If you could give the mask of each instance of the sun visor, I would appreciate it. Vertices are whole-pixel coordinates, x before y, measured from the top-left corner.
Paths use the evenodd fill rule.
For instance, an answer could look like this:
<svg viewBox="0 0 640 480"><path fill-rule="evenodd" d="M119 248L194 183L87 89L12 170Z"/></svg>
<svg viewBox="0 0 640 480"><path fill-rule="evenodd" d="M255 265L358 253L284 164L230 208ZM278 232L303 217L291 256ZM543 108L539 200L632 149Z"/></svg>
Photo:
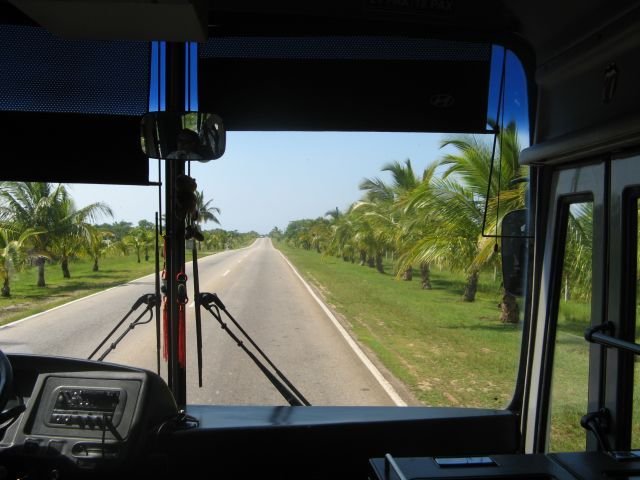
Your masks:
<svg viewBox="0 0 640 480"><path fill-rule="evenodd" d="M148 159L140 149L140 116L123 116L58 113L10 112L2 111L0 115L0 122L3 126L3 146L0 156L2 164L0 179L11 181L28 181L136 185L149 185Z"/></svg>
<svg viewBox="0 0 640 480"><path fill-rule="evenodd" d="M0 180L11 180L149 185L148 161L139 147L139 124L141 115L148 112L150 71L150 43L140 41L105 41L71 40L59 38L38 27L22 25L0 25L0 120L3 124Z"/></svg>
<svg viewBox="0 0 640 480"><path fill-rule="evenodd" d="M14 5L49 31L67 38L116 39L145 40L149 41L158 40L181 42L188 41L205 41L206 37L207 0L128 0L124 1L102 0L81 1L75 0L8 0Z"/></svg>
<svg viewBox="0 0 640 480"><path fill-rule="evenodd" d="M228 130L357 131L447 132L486 133L491 51L490 45L403 38L263 38L228 37L211 39L201 48L199 68L199 109L215 112L222 117Z"/></svg>

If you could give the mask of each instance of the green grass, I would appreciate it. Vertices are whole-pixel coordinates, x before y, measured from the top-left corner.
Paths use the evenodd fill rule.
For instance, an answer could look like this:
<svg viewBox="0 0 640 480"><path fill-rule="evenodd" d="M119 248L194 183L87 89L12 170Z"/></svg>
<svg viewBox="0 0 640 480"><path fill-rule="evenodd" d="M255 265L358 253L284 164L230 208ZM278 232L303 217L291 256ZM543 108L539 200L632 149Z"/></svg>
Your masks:
<svg viewBox="0 0 640 480"><path fill-rule="evenodd" d="M433 290L421 290L419 273L410 283L396 280L392 274L381 275L374 269L345 262L339 259L279 244L277 245L298 268L300 272L320 290L329 304L344 318L356 338L374 352L379 359L396 377L404 382L421 403L432 406L457 406L502 408L507 405L513 394L521 341L520 326L504 324L499 321L501 293L499 283L493 281L492 272L482 273L476 302L470 303L462 301L465 282L463 275L432 271Z"/></svg>
<svg viewBox="0 0 640 480"><path fill-rule="evenodd" d="M508 404L513 393L521 343L521 325L503 325L499 320L500 285L493 281L493 272L482 272L476 301L472 303L462 301L465 279L463 275L432 270L433 290L421 290L417 271L412 282L399 281L390 273L380 275L376 270L318 254L277 244L305 277L318 288L329 305L342 316L355 337L374 352L380 361L411 390L418 401L428 406L456 406L502 408ZM154 272L154 261L137 263L135 256L101 259L99 272L91 272L92 262L85 260L70 263L72 279L64 279L59 265L46 265L47 288L36 288L37 268L31 268L11 277L11 298L0 298L0 325ZM584 302L561 302L553 394L551 447L555 452L584 449L584 433L578 420L586 411L587 356L588 348L582 337L589 320L590 306ZM634 409L640 409L640 387L636 388ZM635 428L633 446L640 447L640 432ZM634 411L634 418L639 420L640 414ZM189 249L186 260L192 260ZM202 256L213 252L198 252Z"/></svg>
<svg viewBox="0 0 640 480"><path fill-rule="evenodd" d="M589 346L584 339L584 332L591 324L591 304L583 300L573 300L568 302L562 301L560 303L552 385L550 451L577 451L585 449L585 432L579 425L581 417L587 412L588 377L589 373ZM634 389L632 443L633 448L640 448L640 382L634 381ZM635 379L640 378L640 363L635 363Z"/></svg>
<svg viewBox="0 0 640 480"><path fill-rule="evenodd" d="M505 408L513 394L521 344L521 325L504 325L499 320L500 285L492 280L492 272L482 272L476 301L472 303L462 301L465 280L464 275L432 271L433 291L421 290L419 274L410 282L397 281L392 274L381 275L374 270L311 251L295 249L281 243L276 246L283 251L304 277L317 287L327 302L345 321L358 341L370 348L384 365L409 388L420 402L428 406L455 406ZM590 317L590 304L581 301L562 302L560 308L552 402L551 450L556 451L579 451L585 448L585 433L579 423L587 408L588 348L583 336ZM640 446L640 433L634 429L634 446ZM638 389L636 405L640 405L640 387Z"/></svg>
<svg viewBox="0 0 640 480"><path fill-rule="evenodd" d="M138 263L135 255L105 258L100 261L98 272L92 272L93 262L89 260L82 260L71 262L69 266L71 279L63 279L61 268L59 264L47 264L45 268L45 275L46 287L37 287L37 267L32 267L12 274L10 283L11 291L11 298L0 297L0 324L5 324L87 295L121 284L148 274L153 273L155 264L154 260Z"/></svg>
<svg viewBox="0 0 640 480"><path fill-rule="evenodd" d="M105 289L113 287L155 272L155 259L151 250L149 261L145 261L143 255L139 264L135 254L124 256L113 256L99 260L99 272L92 272L93 260L81 259L69 263L71 279L63 279L61 268L58 263L47 264L45 268L45 276L46 288L37 287L37 267L29 267L19 272L12 272L10 279L11 297L0 297L0 325L6 324ZM217 252L202 249L198 253L198 259ZM185 253L187 262L192 261L192 251L190 247ZM250 244L255 239L247 239L239 248ZM162 268L162 258L159 266Z"/></svg>
<svg viewBox="0 0 640 480"><path fill-rule="evenodd" d="M558 325L552 377L551 410L550 451L575 451L584 450L586 445L585 431L580 425L580 419L587 411L588 379L588 359L589 345L584 339L584 332L590 322L590 304L582 302L567 302L561 301L559 310Z"/></svg>

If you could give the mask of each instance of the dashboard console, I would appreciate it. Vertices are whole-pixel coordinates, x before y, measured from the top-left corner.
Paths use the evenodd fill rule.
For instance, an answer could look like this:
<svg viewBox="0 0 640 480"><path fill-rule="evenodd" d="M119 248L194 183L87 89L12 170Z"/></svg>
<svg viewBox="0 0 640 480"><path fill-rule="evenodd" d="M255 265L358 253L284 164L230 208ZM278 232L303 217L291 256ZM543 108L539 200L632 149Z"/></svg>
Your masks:
<svg viewBox="0 0 640 480"><path fill-rule="evenodd" d="M9 355L14 372L14 397L7 406L9 408L23 402L27 409L5 431L0 443L0 453L4 464L30 468L29 472L12 472L12 476L56 476L63 472L79 472L106 471L130 462L142 453L155 429L165 421L176 417L178 410L171 394L163 380L153 372L109 364L71 359L21 355ZM38 468L46 468L48 472L40 472Z"/></svg>
<svg viewBox="0 0 640 480"><path fill-rule="evenodd" d="M388 454L384 457L370 459L371 480L408 480L412 479L431 480L532 480L627 480L640 478L640 450L629 452L585 452L542 454L524 454L454 457L394 457Z"/></svg>

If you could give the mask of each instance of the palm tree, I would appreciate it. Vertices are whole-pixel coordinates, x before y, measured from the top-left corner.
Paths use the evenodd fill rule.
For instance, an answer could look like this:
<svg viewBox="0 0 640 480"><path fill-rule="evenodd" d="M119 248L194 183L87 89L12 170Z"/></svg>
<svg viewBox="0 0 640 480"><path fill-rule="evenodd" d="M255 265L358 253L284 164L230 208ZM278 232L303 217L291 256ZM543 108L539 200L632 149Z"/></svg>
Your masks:
<svg viewBox="0 0 640 480"><path fill-rule="evenodd" d="M387 184L379 178L369 179L364 179L359 186L360 190L366 191L365 198L368 201L378 203L392 202L396 200L401 196L414 189L420 183L420 179L415 174L410 159L406 159L404 165L396 161L385 164L380 170L390 172L392 177L391 184Z"/></svg>
<svg viewBox="0 0 640 480"><path fill-rule="evenodd" d="M355 227L363 230L357 234L363 233L362 239L366 240L368 253L367 262L370 267L375 267L379 273L384 273L383 262L383 258L384 252L392 248L394 244L394 237L397 226L392 213L392 204L383 203L361 202L356 202L353 207L352 212L356 219Z"/></svg>
<svg viewBox="0 0 640 480"><path fill-rule="evenodd" d="M64 195L51 212L54 216L55 223L50 244L50 249L54 256L60 259L61 267L64 278L71 278L69 267L69 262L90 240L92 233L92 222L101 214L112 216L112 212L109 206L101 202L91 204L80 209L76 209L74 202L69 196Z"/></svg>
<svg viewBox="0 0 640 480"><path fill-rule="evenodd" d="M309 227L309 233L311 240L311 246L316 249L317 254L325 251L328 244L329 244L331 236L331 231L330 222L326 219L321 217L314 220Z"/></svg>
<svg viewBox="0 0 640 480"><path fill-rule="evenodd" d="M433 178L428 187L416 188L408 203L412 208L418 206L431 212L431 226L404 254L404 262L436 262L467 273L467 282L463 297L464 301L474 301L481 268L493 259L495 239L482 237L483 221L486 217L485 233L494 234L500 231L501 218L510 210L524 206L526 182L520 181L526 177L526 167L521 167L518 162L520 150L515 123L510 123L497 137L498 150L497 157L501 159L490 180L491 160L491 147L475 136L458 136L447 138L441 143L441 147L452 146L457 151L444 156L439 165L444 168L443 178ZM488 207L485 218L485 203Z"/></svg>
<svg viewBox="0 0 640 480"><path fill-rule="evenodd" d="M446 266L452 270L462 270L468 272L467 283L463 297L465 301L474 301L480 269L472 263L478 254L478 239L481 233L482 211L482 203L475 200L473 193L463 185L450 179L433 178L429 193L424 192L423 204L433 213L431 228L423 233L422 237L415 241L405 253L404 261L435 263ZM419 201L418 197L414 198L414 202Z"/></svg>
<svg viewBox="0 0 640 480"><path fill-rule="evenodd" d="M435 227L437 215L431 208L433 204L432 195L432 183L438 163L434 162L425 168L420 184L404 195L396 202L395 207L400 211L397 234L395 240L398 253L398 266L399 272L406 272L412 270L412 264L417 262L412 252L418 242L428 237ZM430 274L430 261L419 260L422 289L432 289Z"/></svg>
<svg viewBox="0 0 640 480"><path fill-rule="evenodd" d="M217 207L210 205L213 200L211 199L204 203L204 195L203 191L195 191L196 199L196 206L198 214L197 217L197 223L204 223L210 221L215 223L219 225L220 223L215 214L221 215L221 210Z"/></svg>
<svg viewBox="0 0 640 480"><path fill-rule="evenodd" d="M89 237L85 246L87 253L93 261L93 266L92 271L96 272L99 271L99 260L104 257L110 252L117 250L122 250L123 243L119 241L115 240L115 235L111 232L94 227L91 228Z"/></svg>
<svg viewBox="0 0 640 480"><path fill-rule="evenodd" d="M216 229L212 231L205 232L205 244L206 248L216 250L223 250L227 248L228 244L229 234L224 230L220 229Z"/></svg>
<svg viewBox="0 0 640 480"><path fill-rule="evenodd" d="M589 202L571 204L569 215L563 268L564 300L568 302L574 295L586 301L590 297L590 290L592 270L593 213L593 203Z"/></svg>
<svg viewBox="0 0 640 480"><path fill-rule="evenodd" d="M515 122L510 122L505 129L499 132L497 139L497 156L499 160L491 176L491 147L474 136L454 137L443 141L441 147L454 146L458 151L454 154L447 154L440 163L446 167L444 178L460 178L465 186L459 189L450 182L445 182L440 185L440 200L450 197L455 200L442 211L445 232L449 228L457 229L453 223L465 224L467 228L476 227L467 236L469 244L465 246L459 245L460 250L468 252L475 251L474 259L467 265L468 281L463 298L468 301L474 301L480 269L491 260L495 252L495 239L482 237L482 225L484 219L486 233L495 234L499 233L501 220L508 211L524 206L525 200L526 182L519 181L526 178L527 169L519 164L520 149ZM495 122L490 121L493 127L497 128Z"/></svg>
<svg viewBox="0 0 640 480"><path fill-rule="evenodd" d="M59 255L64 277L69 279L68 260L82 244L80 240L87 237L90 223L103 214L112 215L111 209L104 203L99 202L77 209L64 186L60 184L33 182L3 182L0 186L0 219L13 222L20 231L32 228L40 232L33 236L33 248L31 254L36 257L38 268L38 287L45 287L45 262L48 256Z"/></svg>
<svg viewBox="0 0 640 480"><path fill-rule="evenodd" d="M126 245L134 248L137 258L137 263L141 263L141 255L143 251L146 253L152 244L154 240L152 231L137 227L136 226L123 240ZM148 254L145 254L145 260L148 261Z"/></svg>
<svg viewBox="0 0 640 480"><path fill-rule="evenodd" d="M373 235L378 244L375 249L377 270L382 271L382 252L384 248L393 245L393 238L397 229L396 213L393 204L406 195L420 184L420 179L415 175L410 158L402 164L396 161L385 164L380 171L391 172L391 182L388 184L378 178L370 179L364 179L358 187L365 192L364 201L359 204L358 208L365 204L369 215L376 218L370 218L369 226L373 228ZM408 264L403 271L402 278L406 280L412 280L412 266Z"/></svg>
<svg viewBox="0 0 640 480"><path fill-rule="evenodd" d="M30 229L25 230L20 233L10 226L4 226L0 228L0 277L2 281L1 296L6 297L11 297L10 284L10 274L12 270L20 270L24 264L28 255L27 251L29 247L28 240L38 233L36 230Z"/></svg>
<svg viewBox="0 0 640 480"><path fill-rule="evenodd" d="M335 208L335 209L327 211L325 214L325 217L330 217L331 221L335 222L339 220L344 214L342 213L338 207Z"/></svg>
<svg viewBox="0 0 640 480"><path fill-rule="evenodd" d="M343 214L336 208L334 216L327 212L327 215L333 216L333 221L331 225L331 239L329 245L329 250L346 261L355 262L356 251L354 243L355 228L351 211L354 206L351 206L347 213Z"/></svg>

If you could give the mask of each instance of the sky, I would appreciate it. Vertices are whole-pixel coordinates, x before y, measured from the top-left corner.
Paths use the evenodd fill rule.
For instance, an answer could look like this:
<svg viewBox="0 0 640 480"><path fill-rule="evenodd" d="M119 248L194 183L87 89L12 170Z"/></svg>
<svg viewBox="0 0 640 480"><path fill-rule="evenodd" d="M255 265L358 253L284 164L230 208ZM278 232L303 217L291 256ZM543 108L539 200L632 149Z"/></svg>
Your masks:
<svg viewBox="0 0 640 480"><path fill-rule="evenodd" d="M443 136L439 134L346 133L332 132L312 133L290 132L228 132L226 152L222 158L207 163L193 162L191 172L206 200L212 200L211 204L221 209L220 226L226 230L255 231L264 235L276 226L284 231L289 221L304 218L316 218L337 207L343 211L363 195L357 186L366 177L389 178L379 170L385 163L410 159L417 174L441 155L439 144ZM153 221L158 207L158 188L91 185L69 185L70 191L78 207L97 201L107 202L114 212L114 221L128 221L135 224L142 219ZM150 166L150 177L156 180L158 167L155 160ZM204 228L216 228L215 224L207 223Z"/></svg>
<svg viewBox="0 0 640 480"><path fill-rule="evenodd" d="M243 232L253 230L265 235L275 227L284 230L290 221L305 218L316 218L337 207L343 211L363 195L358 186L363 179L377 177L388 180L389 176L379 170L384 164L395 161L402 162L409 158L415 171L419 176L426 166L442 157L447 151L440 148L441 142L451 134L427 133L285 132L227 132L226 152L220 159L206 163L192 162L191 172L205 198L222 211L219 217L221 228ZM142 219L153 221L158 207L159 196L158 187L144 187L89 185L68 185L78 208L97 201L106 202L114 212L114 219L104 218L105 222L126 221L136 224ZM505 123L512 119L517 121L522 147L528 146L527 98L522 68L514 56L510 53L507 57L505 108ZM500 49L493 55L492 80L489 95L489 117L495 118L497 109L498 81L502 57ZM150 180L158 180L158 162L154 160L150 162ZM217 228L216 224L206 223L204 229ZM486 142L491 142L492 137L486 136Z"/></svg>
<svg viewBox="0 0 640 480"><path fill-rule="evenodd" d="M380 169L386 163L410 159L415 172L419 176L426 166L442 157L448 150L440 148L441 140L452 135L412 133L347 133L331 132L311 133L289 132L228 132L226 153L220 159L205 163L193 162L190 171L207 201L221 210L219 217L221 228L243 232L253 230L266 235L274 226L284 231L289 221L305 218L316 218L337 207L343 212L364 193L357 188L364 178L379 177L386 181L391 177ZM75 184L68 187L78 207L97 201L105 201L114 210L114 219L106 222L127 221L136 224L140 219L154 220L159 198L158 187L141 187ZM157 160L150 164L150 177L157 180ZM206 223L204 229L217 228L214 223ZM493 138L485 135L487 143Z"/></svg>

